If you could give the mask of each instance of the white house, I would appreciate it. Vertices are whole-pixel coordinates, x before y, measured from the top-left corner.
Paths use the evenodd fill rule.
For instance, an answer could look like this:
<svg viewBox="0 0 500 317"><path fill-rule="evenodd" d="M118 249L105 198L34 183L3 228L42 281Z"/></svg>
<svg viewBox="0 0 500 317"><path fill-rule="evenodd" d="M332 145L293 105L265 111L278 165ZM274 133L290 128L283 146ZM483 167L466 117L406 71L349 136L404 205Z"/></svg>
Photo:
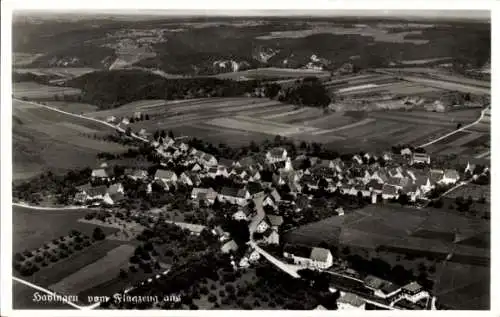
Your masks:
<svg viewBox="0 0 500 317"><path fill-rule="evenodd" d="M257 225L256 232L260 233L264 233L266 230L270 228L270 226L266 220L264 219Z"/></svg>
<svg viewBox="0 0 500 317"><path fill-rule="evenodd" d="M286 245L284 251L284 257L292 259L295 264L303 266L308 268L315 269L327 269L333 265L333 257L330 251L326 249L317 247L311 248L303 246L295 245Z"/></svg>
<svg viewBox="0 0 500 317"><path fill-rule="evenodd" d="M130 124L130 122L128 118L123 118L121 122L122 124L126 125Z"/></svg>
<svg viewBox="0 0 500 317"><path fill-rule="evenodd" d="M398 188L395 186L387 184L384 184L382 190L382 198L385 199L397 199L399 196L398 192Z"/></svg>
<svg viewBox="0 0 500 317"><path fill-rule="evenodd" d="M363 165L363 160L361 156L357 154L352 157L353 161L357 162L356 163L361 165L362 163Z"/></svg>
<svg viewBox="0 0 500 317"><path fill-rule="evenodd" d="M400 155L405 156L410 156L412 155L412 151L408 148L405 148L400 151Z"/></svg>
<svg viewBox="0 0 500 317"><path fill-rule="evenodd" d="M457 183L460 178L458 171L457 171L453 169L448 169L446 170L445 170L442 178L439 182L439 183L448 185Z"/></svg>
<svg viewBox="0 0 500 317"><path fill-rule="evenodd" d="M411 282L403 287L401 293L403 294L400 296L414 303L426 298L430 298L430 294L420 285L416 282Z"/></svg>
<svg viewBox="0 0 500 317"><path fill-rule="evenodd" d="M176 183L178 179L177 175L173 171L167 170L158 169L155 174L154 179L157 180L162 180L163 182L171 184L175 184Z"/></svg>
<svg viewBox="0 0 500 317"><path fill-rule="evenodd" d="M91 177L94 180L98 179L101 180L108 180L109 178L109 176L107 172L104 168L98 168L100 169L96 169L92 170Z"/></svg>
<svg viewBox="0 0 500 317"><path fill-rule="evenodd" d="M424 164L430 164L430 157L428 154L424 153L414 153L412 156L410 163L410 165L417 164L417 163Z"/></svg>
<svg viewBox="0 0 500 317"><path fill-rule="evenodd" d="M111 123L115 122L116 121L116 117L114 116L109 116L106 118L106 122Z"/></svg>
<svg viewBox="0 0 500 317"><path fill-rule="evenodd" d="M206 166L217 166L217 160L213 155L207 154L203 154L199 160L200 163Z"/></svg>
<svg viewBox="0 0 500 317"><path fill-rule="evenodd" d="M261 256L260 255L256 250L254 250L247 252L241 259L239 265L241 267L249 267L251 263L252 264L255 263L259 260Z"/></svg>
<svg viewBox="0 0 500 317"><path fill-rule="evenodd" d="M267 152L266 155L266 160L270 163L274 163L282 161L286 161L287 157L287 153L286 149L280 147L278 148L274 148Z"/></svg>
<svg viewBox="0 0 500 317"><path fill-rule="evenodd" d="M220 192L218 196L221 201L229 202L229 203L233 204L237 204L241 206L246 205L248 199L252 198L251 197L250 193L245 189L240 189L232 187L223 187Z"/></svg>

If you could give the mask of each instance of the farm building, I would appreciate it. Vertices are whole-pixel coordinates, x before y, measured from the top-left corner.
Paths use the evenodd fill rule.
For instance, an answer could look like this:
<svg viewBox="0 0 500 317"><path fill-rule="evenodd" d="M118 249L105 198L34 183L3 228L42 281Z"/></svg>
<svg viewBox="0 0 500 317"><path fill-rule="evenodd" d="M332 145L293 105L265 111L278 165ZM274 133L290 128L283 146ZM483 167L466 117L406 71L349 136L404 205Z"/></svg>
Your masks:
<svg viewBox="0 0 500 317"><path fill-rule="evenodd" d="M109 116L106 118L106 122L111 123L115 122L116 121L116 117L114 116Z"/></svg>
<svg viewBox="0 0 500 317"><path fill-rule="evenodd" d="M289 244L285 246L283 256L292 259L295 264L314 269L326 269L333 265L333 257L330 251L326 249L322 248L315 247L311 248L306 246L300 245L291 245Z"/></svg>
<svg viewBox="0 0 500 317"><path fill-rule="evenodd" d="M414 153L412 156L410 164L412 165L417 164L430 164L430 157L428 154L424 153Z"/></svg>
<svg viewBox="0 0 500 317"><path fill-rule="evenodd" d="M134 180L143 180L147 178L148 177L148 173L146 170L136 169L126 169L124 174L128 177Z"/></svg>
<svg viewBox="0 0 500 317"><path fill-rule="evenodd" d="M155 174L154 179L157 180L162 180L163 182L172 184L177 182L178 178L174 171L158 169Z"/></svg>
<svg viewBox="0 0 500 317"><path fill-rule="evenodd" d="M266 160L270 163L274 163L284 161L286 161L287 157L287 153L286 149L282 148L274 148L272 149L266 153Z"/></svg>
<svg viewBox="0 0 500 317"><path fill-rule="evenodd" d="M108 180L109 178L109 176L105 168L98 168L100 169L96 169L92 170L91 174L91 178L94 180Z"/></svg>
<svg viewBox="0 0 500 317"><path fill-rule="evenodd" d="M192 192L191 193L191 199L199 202L200 201L204 201L206 204L211 205L215 202L215 200L217 197L217 192L215 191L211 188L193 188Z"/></svg>
<svg viewBox="0 0 500 317"><path fill-rule="evenodd" d="M460 179L459 172L453 169L448 169L444 171L442 179L438 182L447 185L454 184Z"/></svg>
<svg viewBox="0 0 500 317"><path fill-rule="evenodd" d="M247 200L251 198L250 194L246 189L242 188L227 187L223 187L220 192L218 196L218 198L222 201L228 202L232 204L237 204L241 206L245 205L247 202Z"/></svg>

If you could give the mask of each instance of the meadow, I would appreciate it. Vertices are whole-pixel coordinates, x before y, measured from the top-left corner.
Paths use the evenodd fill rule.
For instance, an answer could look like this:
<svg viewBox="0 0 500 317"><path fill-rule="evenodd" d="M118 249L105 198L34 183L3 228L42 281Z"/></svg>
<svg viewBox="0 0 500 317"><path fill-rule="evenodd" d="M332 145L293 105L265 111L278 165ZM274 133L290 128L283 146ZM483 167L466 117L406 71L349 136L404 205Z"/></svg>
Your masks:
<svg viewBox="0 0 500 317"><path fill-rule="evenodd" d="M85 209L51 210L40 210L17 206L13 206L12 216L13 222L13 253L26 251L41 247L45 243L62 236L66 236L70 230L75 229L91 237L93 231L97 226L79 222L78 219L82 218L90 211ZM101 227L106 234L110 234L116 231L116 229Z"/></svg>
<svg viewBox="0 0 500 317"><path fill-rule="evenodd" d="M92 135L100 135L115 134L114 129L96 122L71 116L22 101L14 100L12 109L13 119L13 180L25 179L33 176L47 169L52 169L56 171L65 171L69 169L79 169L87 167L93 167L97 162L96 154L100 152L125 152L127 148L116 143L93 139Z"/></svg>
<svg viewBox="0 0 500 317"><path fill-rule="evenodd" d="M44 85L33 82L23 82L19 83L14 83L12 88L13 96L17 98L23 99L25 98L35 100L42 100L49 99L53 100L57 94L61 99L63 95L72 96L77 96L81 94L81 90L76 88L66 87L52 86Z"/></svg>
<svg viewBox="0 0 500 317"><path fill-rule="evenodd" d="M128 269L129 259L134 251L134 246L123 244L109 251L102 257L93 263L89 264L54 284L52 284L49 288L61 294L77 294L86 289L92 288L98 285L114 278L118 273L121 268Z"/></svg>

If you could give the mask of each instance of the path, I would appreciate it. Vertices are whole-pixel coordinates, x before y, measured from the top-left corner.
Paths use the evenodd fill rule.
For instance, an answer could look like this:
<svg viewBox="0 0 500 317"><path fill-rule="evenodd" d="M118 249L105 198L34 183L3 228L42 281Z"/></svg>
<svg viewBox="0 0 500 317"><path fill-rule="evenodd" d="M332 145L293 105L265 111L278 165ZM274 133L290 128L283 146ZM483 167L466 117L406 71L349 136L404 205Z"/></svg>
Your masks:
<svg viewBox="0 0 500 317"><path fill-rule="evenodd" d="M483 118L485 114L485 112L489 110L489 106L481 111L481 115L480 116L476 121L451 132L431 141L426 143L419 146L416 147L418 148L423 148L433 144L452 135L467 129L479 123Z"/></svg>

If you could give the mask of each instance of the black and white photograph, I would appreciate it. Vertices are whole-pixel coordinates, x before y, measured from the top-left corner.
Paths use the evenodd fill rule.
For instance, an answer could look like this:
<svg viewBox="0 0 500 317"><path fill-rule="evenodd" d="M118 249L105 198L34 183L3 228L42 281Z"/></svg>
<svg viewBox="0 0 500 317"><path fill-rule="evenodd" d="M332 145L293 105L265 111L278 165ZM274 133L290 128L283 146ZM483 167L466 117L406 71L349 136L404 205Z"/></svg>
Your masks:
<svg viewBox="0 0 500 317"><path fill-rule="evenodd" d="M12 149L11 200L2 214L12 211L12 230L10 260L12 275L3 287L12 289L12 310L108 310L195 310L338 311L394 310L491 310L491 202L490 198L491 140L491 10L384 10L380 9L312 10L119 10L114 10L16 10L12 11L11 82L11 135Z"/></svg>

